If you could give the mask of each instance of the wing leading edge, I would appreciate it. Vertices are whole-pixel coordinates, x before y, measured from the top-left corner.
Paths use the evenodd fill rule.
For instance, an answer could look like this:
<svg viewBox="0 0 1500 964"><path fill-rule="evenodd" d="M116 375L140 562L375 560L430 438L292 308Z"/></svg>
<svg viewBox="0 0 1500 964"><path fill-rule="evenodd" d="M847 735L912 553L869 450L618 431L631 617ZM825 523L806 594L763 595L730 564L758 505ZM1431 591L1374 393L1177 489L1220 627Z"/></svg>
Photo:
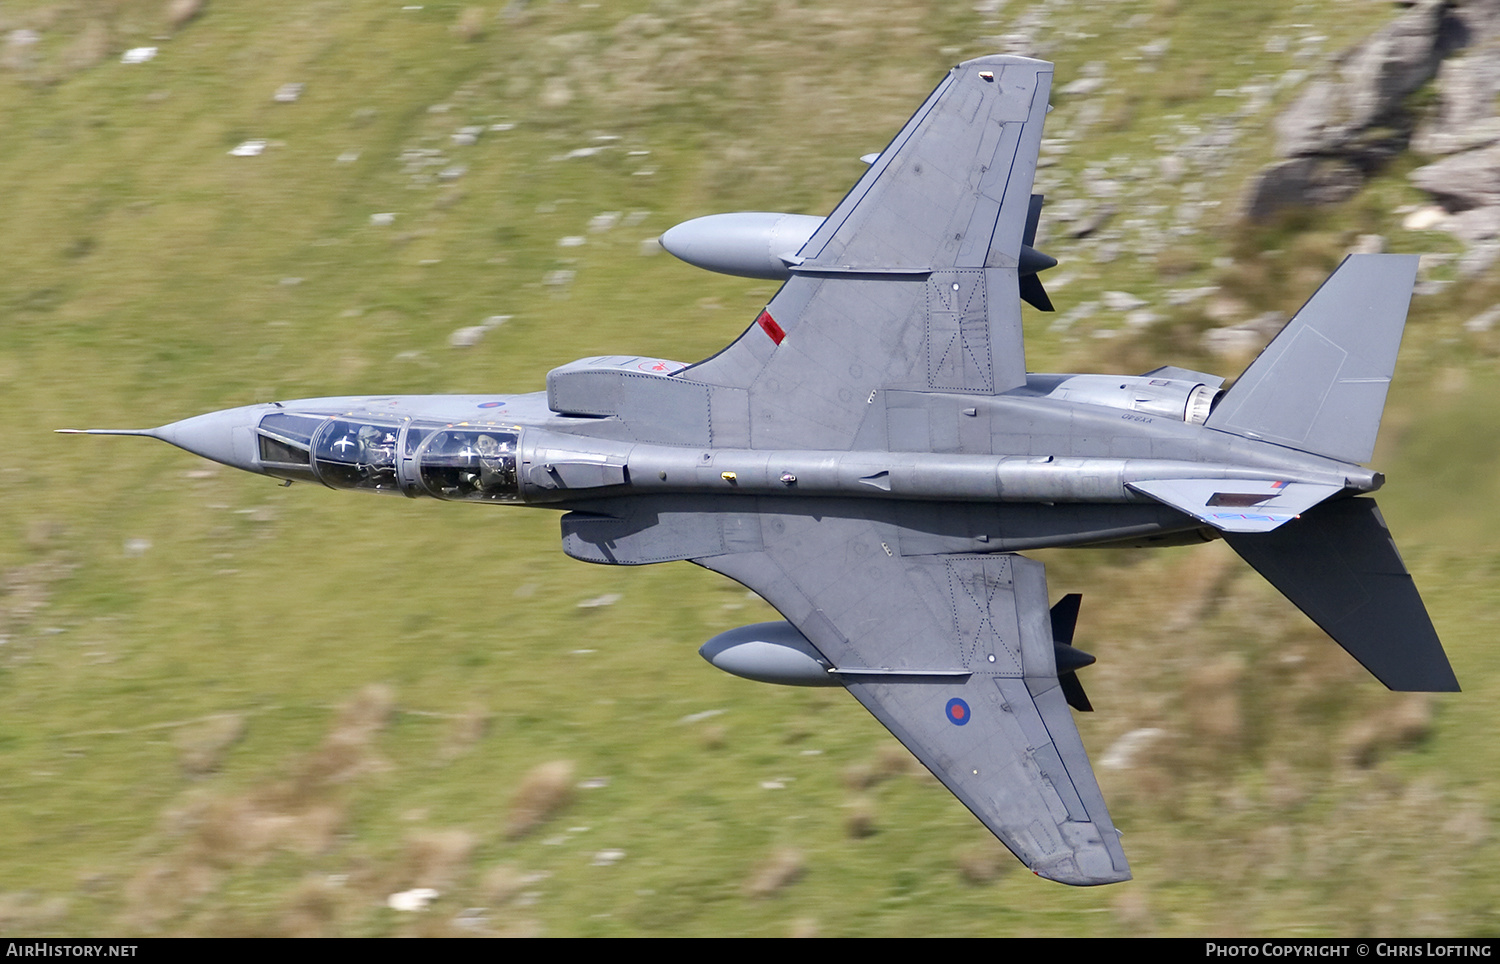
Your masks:
<svg viewBox="0 0 1500 964"><path fill-rule="evenodd" d="M760 548L692 560L737 580L768 600L817 647L850 692L1028 867L1042 877L1074 885L1095 885L1130 879L1128 865L1057 676L1043 565L1010 554L900 556L892 538L870 521L788 512L760 517Z"/></svg>

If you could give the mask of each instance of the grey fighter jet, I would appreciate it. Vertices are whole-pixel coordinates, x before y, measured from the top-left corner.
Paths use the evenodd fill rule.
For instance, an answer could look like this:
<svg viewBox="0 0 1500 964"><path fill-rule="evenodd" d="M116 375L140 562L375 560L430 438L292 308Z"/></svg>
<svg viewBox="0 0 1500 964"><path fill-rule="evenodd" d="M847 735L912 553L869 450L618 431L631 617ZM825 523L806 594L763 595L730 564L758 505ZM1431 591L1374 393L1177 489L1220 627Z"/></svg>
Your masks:
<svg viewBox="0 0 1500 964"><path fill-rule="evenodd" d="M780 684L843 686L920 759L1029 869L1050 879L1082 886L1128 880L1128 865L1068 707L1091 709L1075 672L1093 660L1072 646L1078 596L1050 605L1042 565L1016 553L1041 547L1182 545L1221 537L1389 688L1456 691L1455 676L1372 497L1384 478L1361 464L1371 456L1417 268L1415 256L1350 256L1227 392L1216 376L1167 366L1139 376L1028 373L1024 364L1021 301L1049 308L1036 274L1054 262L1032 249L1040 203L1031 193L1052 75L1049 63L998 55L955 66L827 219L743 214L691 222L667 234L667 245L708 266L787 279L739 339L697 365L626 355L586 358L549 372L544 394L344 397L275 402L202 415L150 430L99 432L153 437L225 464L281 479L412 497L561 509L562 549L577 560L621 566L687 560L735 579L762 596L786 618L721 633L700 650L719 669Z"/></svg>

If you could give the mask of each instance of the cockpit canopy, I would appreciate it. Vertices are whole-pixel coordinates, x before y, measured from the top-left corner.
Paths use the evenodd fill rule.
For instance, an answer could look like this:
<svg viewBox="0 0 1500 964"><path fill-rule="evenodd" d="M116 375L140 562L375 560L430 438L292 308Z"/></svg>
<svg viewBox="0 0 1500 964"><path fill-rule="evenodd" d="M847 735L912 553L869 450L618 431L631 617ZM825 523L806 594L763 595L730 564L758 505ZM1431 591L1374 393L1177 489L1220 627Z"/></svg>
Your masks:
<svg viewBox="0 0 1500 964"><path fill-rule="evenodd" d="M518 430L498 427L440 426L362 416L323 416L278 412L263 417L257 433L259 461L265 473L290 480L317 481L334 488L348 488L465 501L520 502L517 468Z"/></svg>
<svg viewBox="0 0 1500 964"><path fill-rule="evenodd" d="M519 500L516 460L519 437L517 432L492 429L450 428L430 431L418 450L417 465L422 485L428 493L438 498L459 500L510 502Z"/></svg>
<svg viewBox="0 0 1500 964"><path fill-rule="evenodd" d="M396 456L398 438L403 426L338 418L330 419L316 435L313 450L315 470L322 481L330 487L381 490L396 492L400 490Z"/></svg>

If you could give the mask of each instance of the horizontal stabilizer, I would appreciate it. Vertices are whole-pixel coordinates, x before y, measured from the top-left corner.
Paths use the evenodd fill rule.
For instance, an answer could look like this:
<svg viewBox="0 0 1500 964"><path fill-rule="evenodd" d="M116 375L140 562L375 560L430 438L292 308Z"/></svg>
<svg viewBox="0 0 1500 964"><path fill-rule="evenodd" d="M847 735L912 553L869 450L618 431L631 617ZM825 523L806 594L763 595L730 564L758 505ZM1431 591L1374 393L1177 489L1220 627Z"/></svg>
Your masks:
<svg viewBox="0 0 1500 964"><path fill-rule="evenodd" d="M1130 488L1200 520L1226 533L1261 533L1273 530L1342 490L1341 486L1317 483L1223 479L1174 479L1128 483Z"/></svg>
<svg viewBox="0 0 1500 964"><path fill-rule="evenodd" d="M1352 463L1365 463L1371 458L1407 315L1419 257L1413 255L1351 255L1337 269L1224 395L1204 424L1208 427Z"/></svg>
<svg viewBox="0 0 1500 964"><path fill-rule="evenodd" d="M1399 691L1458 692L1458 683L1419 594L1398 553L1374 499L1352 498L1331 502L1274 531L1257 535L1225 534L1228 544L1387 687Z"/></svg>

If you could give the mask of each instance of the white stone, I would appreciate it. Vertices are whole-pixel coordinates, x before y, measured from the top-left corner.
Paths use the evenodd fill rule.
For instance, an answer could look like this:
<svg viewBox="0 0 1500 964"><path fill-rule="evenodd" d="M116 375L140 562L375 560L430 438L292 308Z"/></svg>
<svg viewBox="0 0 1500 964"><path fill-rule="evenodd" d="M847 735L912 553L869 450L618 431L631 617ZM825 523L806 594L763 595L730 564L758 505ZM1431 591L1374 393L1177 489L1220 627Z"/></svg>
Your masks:
<svg viewBox="0 0 1500 964"><path fill-rule="evenodd" d="M1406 231L1422 231L1440 229L1449 217L1446 211L1440 205L1426 205L1416 209L1403 219L1402 226Z"/></svg>
<svg viewBox="0 0 1500 964"><path fill-rule="evenodd" d="M1158 728L1147 727L1133 730L1123 735L1108 749L1100 760L1100 767L1107 769L1128 769L1134 766L1140 753L1162 737L1166 735L1166 731Z"/></svg>
<svg viewBox="0 0 1500 964"><path fill-rule="evenodd" d="M435 899L439 896L439 892L432 888L413 888L412 889L392 894L387 899L387 906L394 910L405 912L414 912L423 910Z"/></svg>
<svg viewBox="0 0 1500 964"><path fill-rule="evenodd" d="M1143 299L1139 298L1127 292L1119 291L1107 291L1102 294L1101 299L1106 308L1113 311L1127 311L1143 307L1148 303Z"/></svg>
<svg viewBox="0 0 1500 964"><path fill-rule="evenodd" d="M484 325L459 328L452 332L449 337L449 345L456 348L465 348L474 346L480 341L488 330Z"/></svg>
<svg viewBox="0 0 1500 964"><path fill-rule="evenodd" d="M622 212L612 211L599 214L590 219L588 226L588 230L593 233L601 233L612 229L620 220Z"/></svg>
<svg viewBox="0 0 1500 964"><path fill-rule="evenodd" d="M578 608L583 609L602 608L610 606L616 603L622 598L621 594L615 593L608 593L603 595L582 601L578 604Z"/></svg>
<svg viewBox="0 0 1500 964"><path fill-rule="evenodd" d="M1464 327L1467 331L1478 333L1489 331L1493 328L1497 320L1500 320L1500 304L1490 308L1465 322Z"/></svg>
<svg viewBox="0 0 1500 964"><path fill-rule="evenodd" d="M267 140L259 139L252 139L243 142L228 152L232 156L239 156L244 157L257 156L263 153L268 144Z"/></svg>

